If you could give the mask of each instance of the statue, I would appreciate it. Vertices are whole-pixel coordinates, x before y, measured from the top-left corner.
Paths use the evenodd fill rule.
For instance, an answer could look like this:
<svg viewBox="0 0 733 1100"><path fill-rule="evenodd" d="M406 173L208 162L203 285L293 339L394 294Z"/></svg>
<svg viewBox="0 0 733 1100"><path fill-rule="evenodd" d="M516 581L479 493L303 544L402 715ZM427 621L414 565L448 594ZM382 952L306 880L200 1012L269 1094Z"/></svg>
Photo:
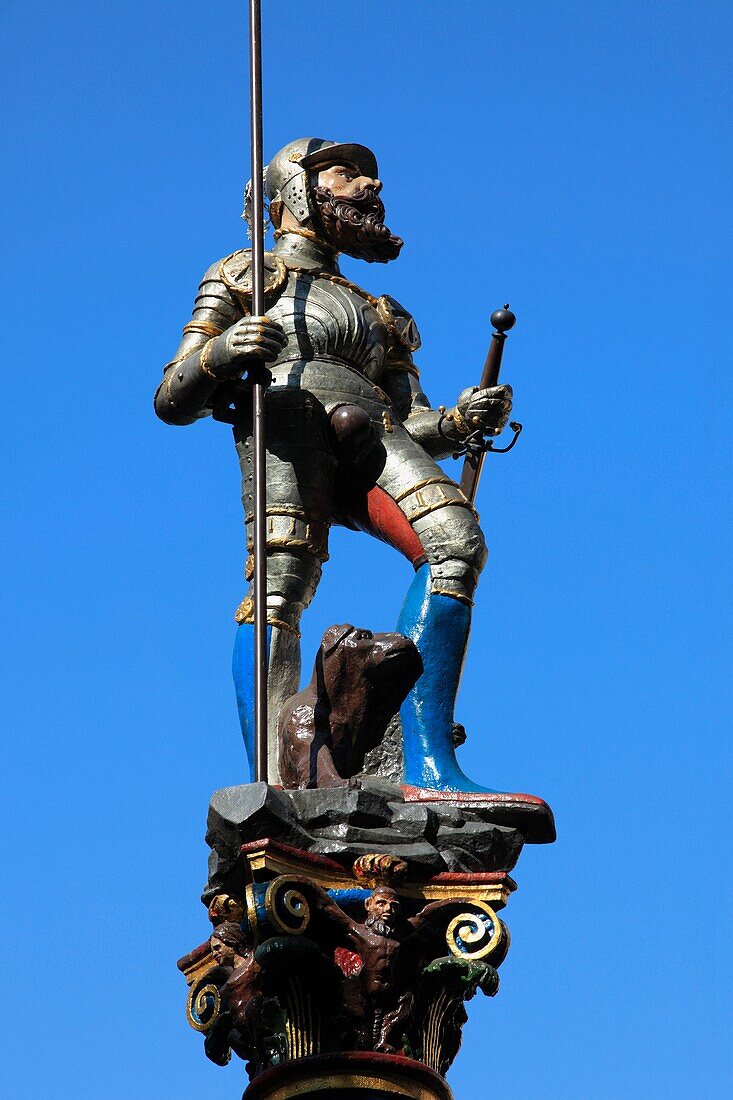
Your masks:
<svg viewBox="0 0 733 1100"><path fill-rule="evenodd" d="M267 169L265 185L276 242L266 259L266 317L251 317L251 256L244 249L212 265L204 276L178 351L166 368L155 398L156 413L169 424L187 425L228 403L227 385L241 376L254 356L267 361L273 377L267 393L267 603L269 658L269 779L278 783L277 719L283 703L298 691L300 671L299 623L316 590L328 552L328 531L333 523L373 534L406 556L416 570L398 618L397 631L415 643L424 668L401 709L406 786L435 792L490 793L464 775L455 758L453 710L468 638L475 589L488 552L472 503L436 461L465 449L466 439L501 433L511 410L511 387L463 388L451 409L430 406L413 358L421 340L412 315L389 296L376 297L339 274L338 254L386 264L397 257L404 243L387 228L375 155L363 146L310 138L293 141L274 156ZM253 603L250 595L240 604L233 666L241 725L250 763L253 759ZM232 428L242 470L248 546L252 547L252 417L244 405Z"/></svg>

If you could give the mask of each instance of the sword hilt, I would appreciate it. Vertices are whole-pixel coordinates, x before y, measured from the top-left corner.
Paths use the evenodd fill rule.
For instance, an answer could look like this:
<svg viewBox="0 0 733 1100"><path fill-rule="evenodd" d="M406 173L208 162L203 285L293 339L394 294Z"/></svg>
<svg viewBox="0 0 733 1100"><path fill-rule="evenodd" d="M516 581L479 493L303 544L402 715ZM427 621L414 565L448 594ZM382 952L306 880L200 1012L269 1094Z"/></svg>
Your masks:
<svg viewBox="0 0 733 1100"><path fill-rule="evenodd" d="M483 389L492 388L498 384L504 345L508 331L515 325L516 317L507 304L491 314L490 321L494 329L484 365L479 388ZM483 447L470 449L465 459L460 484L460 488L472 504L475 499L486 450L495 449L488 444ZM513 446L519 433L515 430L515 438L507 450Z"/></svg>

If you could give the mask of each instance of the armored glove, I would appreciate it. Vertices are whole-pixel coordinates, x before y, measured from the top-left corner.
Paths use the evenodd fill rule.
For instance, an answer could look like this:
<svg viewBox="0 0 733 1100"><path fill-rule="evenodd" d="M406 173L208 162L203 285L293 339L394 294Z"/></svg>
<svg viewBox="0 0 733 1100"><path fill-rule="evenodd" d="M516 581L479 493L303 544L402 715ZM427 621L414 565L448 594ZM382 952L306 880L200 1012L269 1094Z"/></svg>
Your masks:
<svg viewBox="0 0 733 1100"><path fill-rule="evenodd" d="M451 410L454 429L458 435L466 435L477 430L489 435L498 435L506 425L512 406L512 388L507 385L500 385L492 388L484 389L473 387L465 388L459 396L456 408Z"/></svg>
<svg viewBox="0 0 733 1100"><path fill-rule="evenodd" d="M206 354L205 365L208 372L221 379L233 378L240 375L247 368L247 359L257 358L269 363L277 359L287 340L286 336L280 324L266 316L244 318L212 341Z"/></svg>

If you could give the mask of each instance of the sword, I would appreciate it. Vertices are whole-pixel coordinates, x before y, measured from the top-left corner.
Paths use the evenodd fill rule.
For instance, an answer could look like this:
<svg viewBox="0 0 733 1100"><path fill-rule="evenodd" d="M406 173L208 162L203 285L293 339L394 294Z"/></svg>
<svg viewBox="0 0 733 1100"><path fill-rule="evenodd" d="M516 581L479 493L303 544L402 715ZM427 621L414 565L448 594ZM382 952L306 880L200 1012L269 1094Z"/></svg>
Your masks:
<svg viewBox="0 0 733 1100"><path fill-rule="evenodd" d="M505 453L514 446L522 429L522 425L511 421L510 426L515 435L507 448L494 448L492 440L485 442L481 431L473 433L466 442L468 450L464 463L460 484L461 489L472 504L475 500L485 458L486 452ZM489 320L494 327L489 348L484 365L479 388L484 389L495 387L498 383L504 346L508 331L514 326L516 319L506 303L503 308L493 312Z"/></svg>

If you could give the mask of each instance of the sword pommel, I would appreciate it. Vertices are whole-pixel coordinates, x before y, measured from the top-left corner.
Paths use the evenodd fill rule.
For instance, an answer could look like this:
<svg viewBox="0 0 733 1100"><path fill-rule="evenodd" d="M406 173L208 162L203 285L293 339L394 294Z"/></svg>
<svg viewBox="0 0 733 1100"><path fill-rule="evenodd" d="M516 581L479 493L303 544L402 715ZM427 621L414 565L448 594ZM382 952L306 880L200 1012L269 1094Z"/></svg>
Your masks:
<svg viewBox="0 0 733 1100"><path fill-rule="evenodd" d="M513 327L516 321L516 317L509 308L509 304L507 302L502 308L495 311L491 314L490 321L491 325L501 333L508 331Z"/></svg>

